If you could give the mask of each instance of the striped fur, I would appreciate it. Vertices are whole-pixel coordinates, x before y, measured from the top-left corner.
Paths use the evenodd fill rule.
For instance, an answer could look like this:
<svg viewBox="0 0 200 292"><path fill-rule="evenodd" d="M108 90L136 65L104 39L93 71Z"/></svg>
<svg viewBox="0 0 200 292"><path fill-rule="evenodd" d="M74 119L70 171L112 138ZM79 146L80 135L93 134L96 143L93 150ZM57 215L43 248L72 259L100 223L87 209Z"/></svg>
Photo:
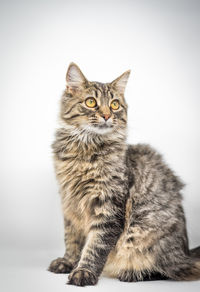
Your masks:
<svg viewBox="0 0 200 292"><path fill-rule="evenodd" d="M65 237L66 251L64 257L54 260L48 270L58 273L69 273L69 284L81 286L96 284L101 273L117 278L121 281L136 281L161 279L192 280L200 278L200 263L199 248L189 251L182 200L180 192L183 187L183 183L167 166L160 155L148 145L126 145L127 105L124 98L125 87L130 72L128 71L112 82L104 84L97 82L89 82L77 66L72 62L67 73L67 86L61 100L61 108L60 115L61 127L57 130L53 148L55 169L61 195L65 226ZM89 97L96 99L96 108L88 108L84 101ZM116 110L112 110L111 102L117 99L121 106ZM109 116L109 120L105 120L104 116Z"/></svg>

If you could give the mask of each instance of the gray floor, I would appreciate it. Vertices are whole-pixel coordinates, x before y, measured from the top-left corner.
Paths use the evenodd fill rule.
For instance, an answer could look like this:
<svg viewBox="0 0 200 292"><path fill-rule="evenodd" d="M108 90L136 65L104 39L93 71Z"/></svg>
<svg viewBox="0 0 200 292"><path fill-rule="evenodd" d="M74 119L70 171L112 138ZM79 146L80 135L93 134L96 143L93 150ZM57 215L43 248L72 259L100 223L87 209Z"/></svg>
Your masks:
<svg viewBox="0 0 200 292"><path fill-rule="evenodd" d="M1 250L0 273L1 277L0 284L0 291L7 292L15 291L18 292L46 291L51 292L73 291L83 289L83 291L94 289L97 291L108 291L109 289L113 291L119 291L126 290L126 292L131 291L149 291L147 292L164 291L200 291L200 281L190 282L183 282L161 281L152 282L130 283L122 283L116 279L112 279L101 277L97 285L95 286L82 288L66 285L67 275L58 275L48 272L46 269L50 261L55 257L59 256L59 253L55 251L17 251Z"/></svg>

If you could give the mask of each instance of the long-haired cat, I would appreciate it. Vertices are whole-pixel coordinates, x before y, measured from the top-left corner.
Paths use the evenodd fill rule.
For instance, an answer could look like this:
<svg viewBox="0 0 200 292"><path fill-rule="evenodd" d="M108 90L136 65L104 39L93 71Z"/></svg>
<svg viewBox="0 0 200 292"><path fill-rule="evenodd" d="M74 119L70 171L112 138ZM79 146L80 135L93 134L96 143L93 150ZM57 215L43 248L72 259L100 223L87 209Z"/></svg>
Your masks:
<svg viewBox="0 0 200 292"><path fill-rule="evenodd" d="M162 156L148 145L127 145L126 140L127 118L127 105L123 95L130 71L126 72L110 83L89 82L76 64L71 63L68 69L66 77L67 85L61 100L61 109L60 114L61 128L57 130L53 148L55 169L61 196L64 217L66 250L64 256L53 261L50 265L49 270L56 273L70 273L68 283L79 286L92 285L96 284L101 273L117 278L121 281L137 281L163 279L182 280L191 280L200 279L200 247L189 251L184 212L182 206L182 200L181 191L183 184L173 172L163 161Z"/></svg>

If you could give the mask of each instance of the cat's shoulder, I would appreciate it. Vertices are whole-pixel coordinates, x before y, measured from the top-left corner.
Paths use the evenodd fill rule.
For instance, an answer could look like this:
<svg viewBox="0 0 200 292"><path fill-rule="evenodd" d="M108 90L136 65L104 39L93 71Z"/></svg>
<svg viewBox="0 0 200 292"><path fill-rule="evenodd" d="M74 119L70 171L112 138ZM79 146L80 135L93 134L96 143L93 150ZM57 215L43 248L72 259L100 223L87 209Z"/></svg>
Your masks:
<svg viewBox="0 0 200 292"><path fill-rule="evenodd" d="M140 178L141 181L149 180L150 175L156 181L162 182L169 190L173 189L178 191L184 187L184 183L182 181L174 172L168 165L165 161L163 155L161 154L154 148L148 144L137 144L135 145L127 145L127 161L129 169L133 172L135 176Z"/></svg>
<svg viewBox="0 0 200 292"><path fill-rule="evenodd" d="M130 160L133 161L142 161L146 162L149 161L158 163L160 161L162 164L163 162L163 156L154 148L151 145L147 144L140 144L130 145L131 144L127 145L127 154Z"/></svg>

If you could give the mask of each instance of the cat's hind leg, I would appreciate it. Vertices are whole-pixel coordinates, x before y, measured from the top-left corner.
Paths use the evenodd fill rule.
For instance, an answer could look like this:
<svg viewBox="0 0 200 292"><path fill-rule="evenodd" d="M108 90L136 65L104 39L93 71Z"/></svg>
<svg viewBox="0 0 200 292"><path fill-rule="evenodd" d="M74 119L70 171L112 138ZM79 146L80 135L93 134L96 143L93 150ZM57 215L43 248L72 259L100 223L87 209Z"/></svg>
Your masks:
<svg viewBox="0 0 200 292"><path fill-rule="evenodd" d="M123 282L130 282L147 281L166 280L169 278L165 276L158 272L141 271L127 270L123 270L125 271L121 271L118 276L118 279Z"/></svg>
<svg viewBox="0 0 200 292"><path fill-rule="evenodd" d="M122 272L121 270L118 276L118 279L123 282L137 282L138 280L136 276L134 271L132 270L123 270Z"/></svg>
<svg viewBox="0 0 200 292"><path fill-rule="evenodd" d="M173 264L166 267L165 268L165 273L171 280L180 281L189 281L200 280L200 259L191 258L187 257L184 257L183 260L178 263Z"/></svg>

